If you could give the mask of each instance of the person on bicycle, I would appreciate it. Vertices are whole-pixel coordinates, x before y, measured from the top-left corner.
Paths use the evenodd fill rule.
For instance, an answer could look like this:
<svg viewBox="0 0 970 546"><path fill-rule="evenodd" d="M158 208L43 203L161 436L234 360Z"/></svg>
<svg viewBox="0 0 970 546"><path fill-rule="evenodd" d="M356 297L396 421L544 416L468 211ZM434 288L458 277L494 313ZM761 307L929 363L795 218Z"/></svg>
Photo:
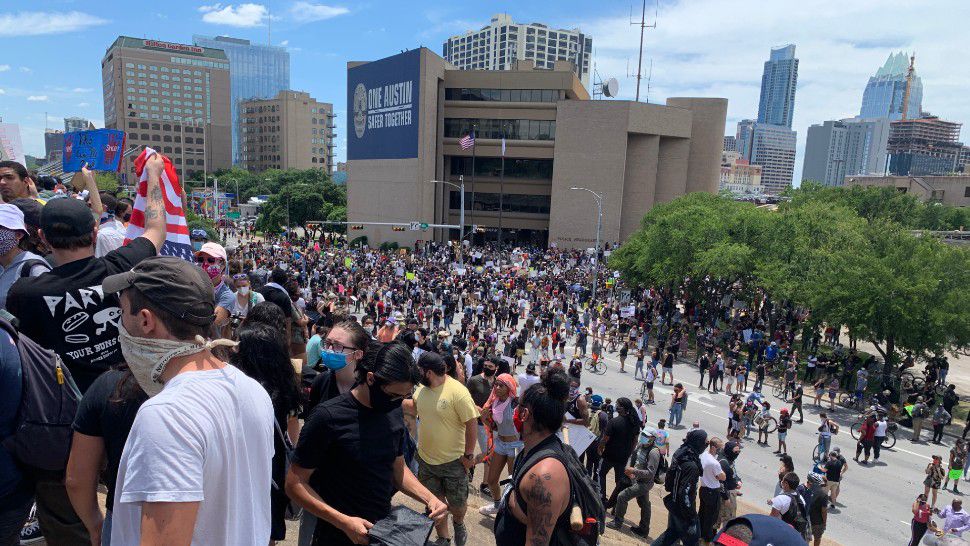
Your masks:
<svg viewBox="0 0 970 546"><path fill-rule="evenodd" d="M770 420L769 422L770 414L770 402L764 401L755 418L755 422L758 427L758 444L762 444L767 445L768 443Z"/></svg>
<svg viewBox="0 0 970 546"><path fill-rule="evenodd" d="M784 373L784 388L782 396L782 400L788 400L789 394L794 392L797 375L798 371L797 366L797 360L793 353L793 358L789 361Z"/></svg>
<svg viewBox="0 0 970 546"><path fill-rule="evenodd" d="M835 422L828 418L826 413L823 412L819 414L821 422L820 426L818 427L819 443L819 456L823 459L828 456L831 444L831 438L833 431L838 429L838 426Z"/></svg>

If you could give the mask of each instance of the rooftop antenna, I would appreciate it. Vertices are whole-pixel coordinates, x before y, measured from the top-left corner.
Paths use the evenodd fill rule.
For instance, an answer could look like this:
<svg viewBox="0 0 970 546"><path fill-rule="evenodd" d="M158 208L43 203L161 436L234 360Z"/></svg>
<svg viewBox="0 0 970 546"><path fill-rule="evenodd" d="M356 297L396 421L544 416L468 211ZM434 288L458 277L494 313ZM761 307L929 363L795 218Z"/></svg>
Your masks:
<svg viewBox="0 0 970 546"><path fill-rule="evenodd" d="M651 88L652 74L653 59L651 57L650 62L647 83L645 102L649 103L649 97Z"/></svg>
<svg viewBox="0 0 970 546"><path fill-rule="evenodd" d="M643 0L641 16L641 20L638 24L633 20L632 11L632 6L631 4L630 25L639 25L641 30L640 35L640 40L638 64L637 74L636 78L637 82L636 87L636 101L639 102L640 90L640 82L642 78L642 64L643 44L644 32L646 28L656 28L659 15L659 0L657 2L655 9L655 19L653 24L647 25L645 21L646 0Z"/></svg>
<svg viewBox="0 0 970 546"><path fill-rule="evenodd" d="M272 1L267 2L268 6L267 27L268 25L268 45L272 46L271 35L271 24L272 16L271 12L272 6Z"/></svg>

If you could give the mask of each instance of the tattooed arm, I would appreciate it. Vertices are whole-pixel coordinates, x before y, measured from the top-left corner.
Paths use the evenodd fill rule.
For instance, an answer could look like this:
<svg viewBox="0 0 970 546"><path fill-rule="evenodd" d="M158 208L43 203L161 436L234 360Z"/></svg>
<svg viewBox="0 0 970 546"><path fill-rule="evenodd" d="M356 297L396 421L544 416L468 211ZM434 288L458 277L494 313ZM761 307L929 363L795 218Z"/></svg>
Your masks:
<svg viewBox="0 0 970 546"><path fill-rule="evenodd" d="M150 157L147 162L148 175L145 210L145 230L142 236L150 240L159 252L165 242L166 234L166 215L164 202L160 185L160 176L164 168L164 162L159 154Z"/></svg>
<svg viewBox="0 0 970 546"><path fill-rule="evenodd" d="M554 458L547 458L533 466L519 484L520 494L527 503L527 517L526 546L545 546L550 543L556 522L568 507L570 495L569 479L563 464Z"/></svg>

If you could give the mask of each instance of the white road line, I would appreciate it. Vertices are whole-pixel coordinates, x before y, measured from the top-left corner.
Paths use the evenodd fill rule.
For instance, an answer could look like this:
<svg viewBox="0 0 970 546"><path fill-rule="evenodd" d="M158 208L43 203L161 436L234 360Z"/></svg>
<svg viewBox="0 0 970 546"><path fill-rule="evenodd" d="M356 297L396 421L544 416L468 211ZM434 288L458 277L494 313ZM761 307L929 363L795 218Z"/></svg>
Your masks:
<svg viewBox="0 0 970 546"><path fill-rule="evenodd" d="M898 451L913 455L923 459L930 460L932 457L927 456L907 450L897 446L892 447L894 448L882 448L885 449L890 449L894 451ZM899 442L900 438L897 436L897 445Z"/></svg>

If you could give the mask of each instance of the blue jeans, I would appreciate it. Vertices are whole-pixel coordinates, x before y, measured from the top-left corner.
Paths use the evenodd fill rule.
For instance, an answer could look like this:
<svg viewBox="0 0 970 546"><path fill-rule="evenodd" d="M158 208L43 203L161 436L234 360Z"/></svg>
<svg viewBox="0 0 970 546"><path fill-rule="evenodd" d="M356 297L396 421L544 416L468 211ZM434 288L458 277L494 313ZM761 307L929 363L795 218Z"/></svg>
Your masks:
<svg viewBox="0 0 970 546"><path fill-rule="evenodd" d="M112 521L112 510L107 510L105 514L102 529L101 546L110 546L111 537Z"/></svg>
<svg viewBox="0 0 970 546"><path fill-rule="evenodd" d="M699 532L699 520L695 518L689 520L683 519L668 512L668 522L667 529L651 543L651 546L673 546L679 539L684 546L697 546L700 537Z"/></svg>
<svg viewBox="0 0 970 546"><path fill-rule="evenodd" d="M683 407L681 403L677 402L672 404L669 413L669 418L671 425L680 425L682 419L683 413Z"/></svg>
<svg viewBox="0 0 970 546"><path fill-rule="evenodd" d="M819 441L818 445L822 447L822 458L824 459L828 454L830 450L831 440L831 436L824 437L819 435Z"/></svg>

